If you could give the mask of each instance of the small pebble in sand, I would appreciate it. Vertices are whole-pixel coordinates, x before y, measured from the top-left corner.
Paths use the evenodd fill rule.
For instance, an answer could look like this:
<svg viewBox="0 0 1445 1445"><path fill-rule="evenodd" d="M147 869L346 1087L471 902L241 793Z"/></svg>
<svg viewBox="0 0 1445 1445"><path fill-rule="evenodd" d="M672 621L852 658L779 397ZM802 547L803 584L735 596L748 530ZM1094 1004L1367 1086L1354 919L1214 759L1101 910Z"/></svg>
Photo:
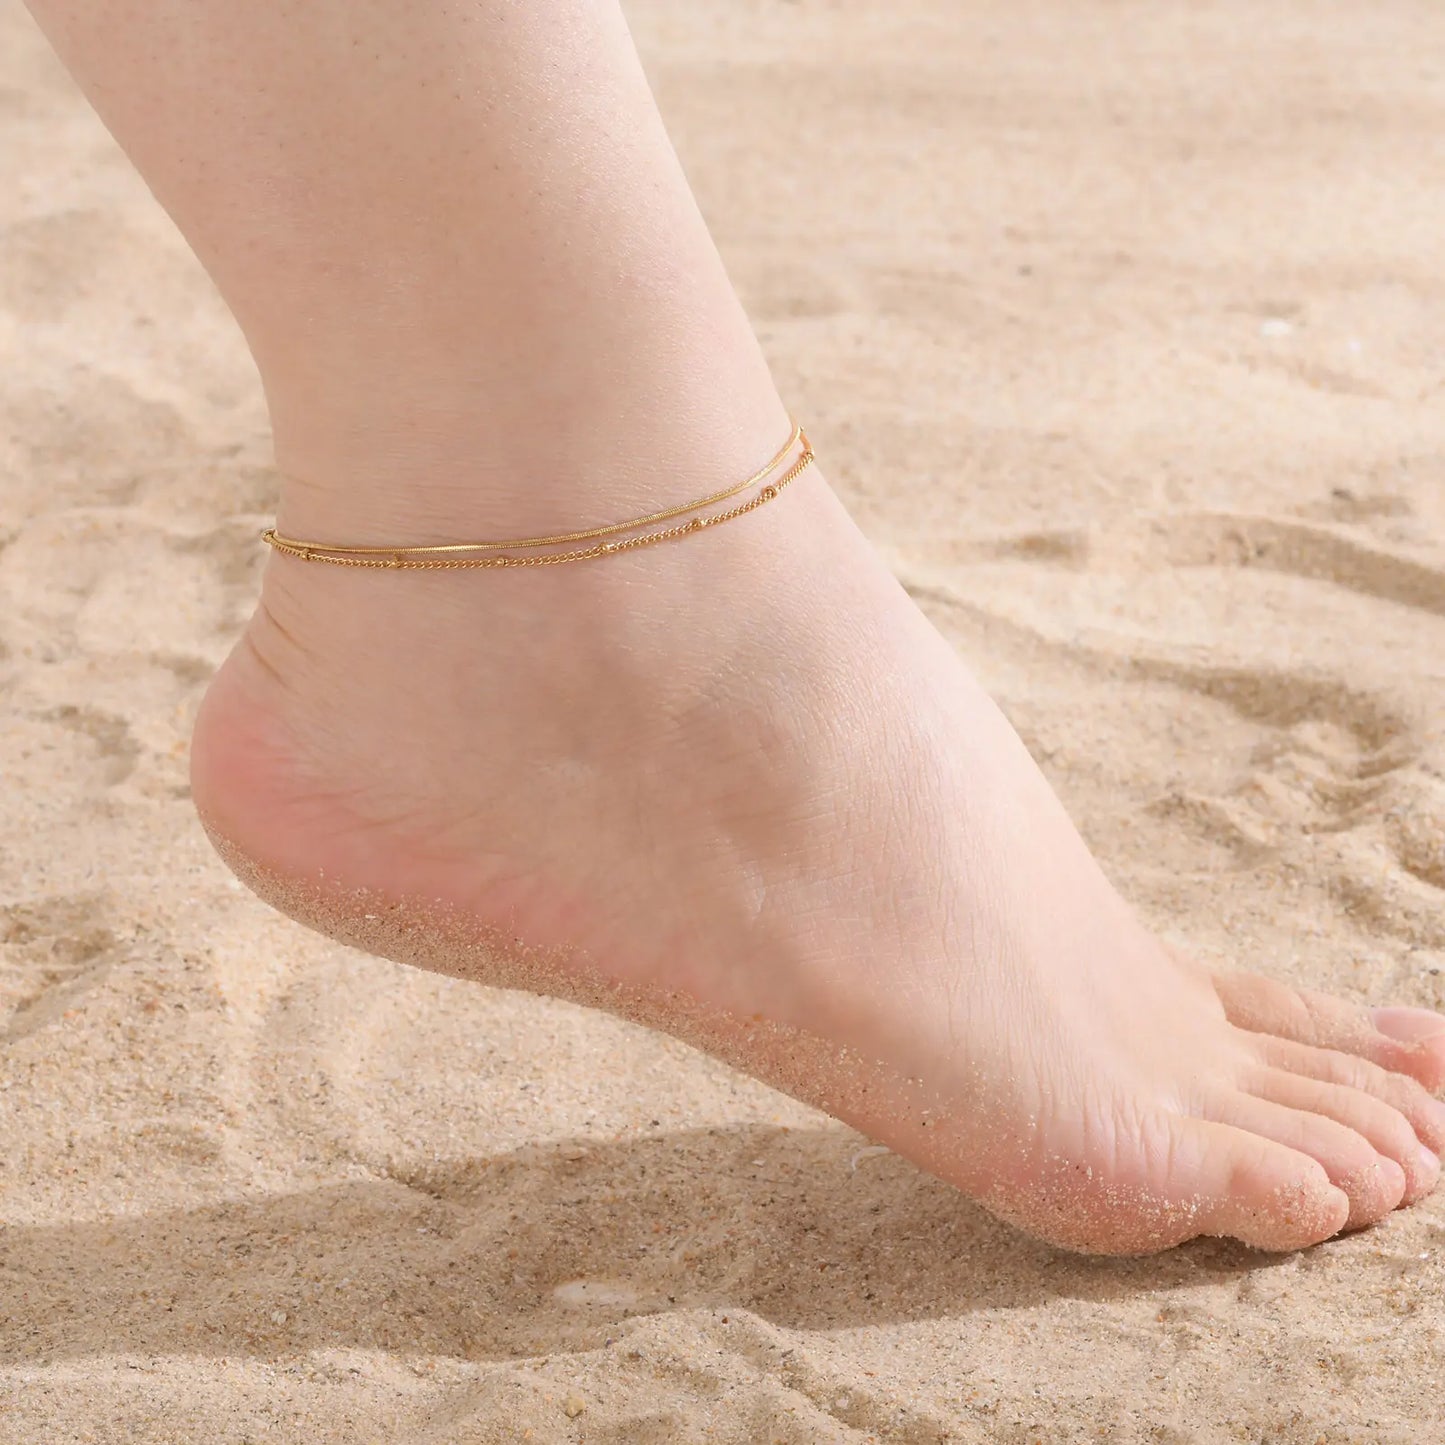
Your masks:
<svg viewBox="0 0 1445 1445"><path fill-rule="evenodd" d="M585 1404L579 1397L572 1395L565 1400L563 1408L565 1415L569 1418L576 1418L585 1410Z"/></svg>
<svg viewBox="0 0 1445 1445"><path fill-rule="evenodd" d="M634 1306L640 1301L636 1290L624 1283L616 1281L575 1279L560 1284L553 1289L553 1297L563 1304L574 1306Z"/></svg>

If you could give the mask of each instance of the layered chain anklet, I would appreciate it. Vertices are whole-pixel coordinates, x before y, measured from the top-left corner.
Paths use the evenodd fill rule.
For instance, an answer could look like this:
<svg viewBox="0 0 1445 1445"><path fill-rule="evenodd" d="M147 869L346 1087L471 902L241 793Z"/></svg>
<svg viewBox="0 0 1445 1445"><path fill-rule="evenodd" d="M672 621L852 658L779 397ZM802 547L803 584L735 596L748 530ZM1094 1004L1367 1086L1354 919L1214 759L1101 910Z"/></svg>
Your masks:
<svg viewBox="0 0 1445 1445"><path fill-rule="evenodd" d="M282 537L272 527L261 534L262 540L277 551L305 560L352 567L427 570L543 566L582 561L683 538L754 511L773 499L814 461L814 453L802 426L795 423L788 441L765 466L744 481L690 503L670 508L628 521L555 536L434 545L385 547L336 545ZM681 524L650 531L640 530L720 503L763 483L751 499L725 510L698 515ZM780 477L767 481L799 444L803 450ZM583 541L593 544L579 548L571 545Z"/></svg>

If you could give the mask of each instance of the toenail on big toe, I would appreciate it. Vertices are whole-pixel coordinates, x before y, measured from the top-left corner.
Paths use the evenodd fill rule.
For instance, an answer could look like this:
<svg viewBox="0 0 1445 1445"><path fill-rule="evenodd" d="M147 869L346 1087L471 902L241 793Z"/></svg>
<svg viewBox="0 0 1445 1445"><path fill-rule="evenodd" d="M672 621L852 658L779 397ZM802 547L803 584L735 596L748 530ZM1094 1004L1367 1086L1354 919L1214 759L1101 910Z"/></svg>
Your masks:
<svg viewBox="0 0 1445 1445"><path fill-rule="evenodd" d="M1405 1007L1382 1007L1371 1010L1374 1025L1379 1031L1400 1042L1411 1044L1421 1043L1445 1037L1445 1016L1427 1010Z"/></svg>

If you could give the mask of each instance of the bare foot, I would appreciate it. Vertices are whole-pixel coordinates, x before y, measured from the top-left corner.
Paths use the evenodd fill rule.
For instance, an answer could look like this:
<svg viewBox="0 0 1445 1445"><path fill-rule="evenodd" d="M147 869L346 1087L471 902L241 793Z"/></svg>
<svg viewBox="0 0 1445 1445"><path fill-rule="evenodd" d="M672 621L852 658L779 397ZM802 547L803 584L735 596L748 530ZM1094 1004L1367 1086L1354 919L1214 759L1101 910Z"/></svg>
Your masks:
<svg viewBox="0 0 1445 1445"><path fill-rule="evenodd" d="M1060 1244L1101 1252L1152 1251L1204 1233L1287 1250L1375 1220L1435 1186L1445 1110L1426 1093L1445 1082L1445 1017L1417 1009L1367 1010L1250 975L1216 977L1161 947L1109 885L1007 722L891 578L815 472L761 513L656 551L537 571L434 574L353 572L279 557L268 566L261 608L208 694L194 741L194 796L224 855L264 897L309 925L374 952L488 982L569 996L666 1028L839 1116L1028 1230Z"/></svg>

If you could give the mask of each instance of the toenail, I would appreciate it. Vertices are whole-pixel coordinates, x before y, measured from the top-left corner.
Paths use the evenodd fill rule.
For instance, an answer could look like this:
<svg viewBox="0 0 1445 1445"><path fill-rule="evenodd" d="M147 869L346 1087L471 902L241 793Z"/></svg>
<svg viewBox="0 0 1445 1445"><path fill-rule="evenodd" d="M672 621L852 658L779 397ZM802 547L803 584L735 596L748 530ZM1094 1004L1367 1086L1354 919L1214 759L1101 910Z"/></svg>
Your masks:
<svg viewBox="0 0 1445 1445"><path fill-rule="evenodd" d="M1415 1152L1417 1169L1422 1173L1428 1176L1434 1176L1440 1169L1440 1160L1438 1156L1423 1145L1418 1145Z"/></svg>
<svg viewBox="0 0 1445 1445"><path fill-rule="evenodd" d="M1426 1010L1404 1007L1382 1007L1370 1011L1376 1029L1397 1041L1410 1044L1423 1043L1445 1036L1445 1017Z"/></svg>

